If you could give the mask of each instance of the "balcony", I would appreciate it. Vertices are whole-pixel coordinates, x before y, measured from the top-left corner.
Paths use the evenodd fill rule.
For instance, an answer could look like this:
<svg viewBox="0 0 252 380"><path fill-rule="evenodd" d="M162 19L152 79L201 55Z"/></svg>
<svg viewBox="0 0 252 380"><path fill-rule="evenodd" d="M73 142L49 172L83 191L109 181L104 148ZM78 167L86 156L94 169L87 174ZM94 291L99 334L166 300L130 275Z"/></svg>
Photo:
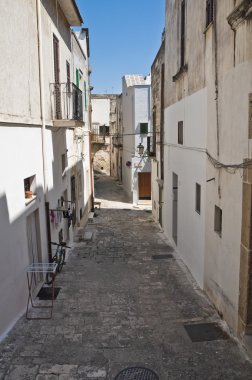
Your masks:
<svg viewBox="0 0 252 380"><path fill-rule="evenodd" d="M52 109L53 115L53 126L59 128L68 128L73 129L77 127L81 127L84 125L83 116L83 97L82 92L74 83L68 82L70 83L55 83L51 84Z"/></svg>

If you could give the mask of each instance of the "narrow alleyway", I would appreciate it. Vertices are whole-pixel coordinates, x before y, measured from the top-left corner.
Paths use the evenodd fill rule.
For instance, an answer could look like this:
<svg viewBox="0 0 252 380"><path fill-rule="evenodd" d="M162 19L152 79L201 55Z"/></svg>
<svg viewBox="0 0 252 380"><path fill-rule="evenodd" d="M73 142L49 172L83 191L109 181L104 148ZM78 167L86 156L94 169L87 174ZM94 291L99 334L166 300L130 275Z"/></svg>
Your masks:
<svg viewBox="0 0 252 380"><path fill-rule="evenodd" d="M96 177L96 197L102 201L102 209L97 211L98 216L84 230L92 233L92 239L75 244L61 273L56 277L56 286L61 288L55 303L52 320L27 321L23 316L0 346L0 379L11 380L25 379L48 380L99 380L113 380L120 371L129 367L146 367L156 372L160 380L181 379L252 379L252 366L234 341L223 334L218 340L207 341L208 337L201 332L193 343L183 325L211 322L220 322L215 311L194 284L171 248L166 242L158 227L153 223L150 212L143 206L139 210L133 209L120 185L109 177L100 176ZM152 377L122 377L126 379L147 380Z"/></svg>

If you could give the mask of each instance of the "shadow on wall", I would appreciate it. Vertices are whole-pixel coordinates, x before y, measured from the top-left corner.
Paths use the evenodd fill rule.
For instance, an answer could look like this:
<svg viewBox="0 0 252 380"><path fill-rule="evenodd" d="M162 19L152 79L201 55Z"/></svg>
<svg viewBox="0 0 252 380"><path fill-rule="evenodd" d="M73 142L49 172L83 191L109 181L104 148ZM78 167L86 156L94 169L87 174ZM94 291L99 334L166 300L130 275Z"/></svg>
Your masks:
<svg viewBox="0 0 252 380"><path fill-rule="evenodd" d="M43 189L39 186L36 190L36 196L25 206L26 199L24 194L24 211L18 216L14 220L10 220L10 216L6 194L2 194L0 198L0 277L1 281L0 294L1 305L0 322L0 340L3 333L11 328L16 321L23 313L26 305L27 297L27 284L25 268L32 262L32 258L33 252L29 252L29 234L33 234L29 224L34 217L39 223L39 219L45 215ZM41 247L42 238L45 238L45 228L40 231L37 231L36 239L38 244L38 254L41 258L42 249L45 251L45 241Z"/></svg>
<svg viewBox="0 0 252 380"><path fill-rule="evenodd" d="M25 312L28 292L25 268L32 262L41 261L48 262L47 228L44 191L43 187L38 186L33 189L33 196L29 199L25 198L25 186L18 190L17 194L2 193L0 196L0 278L1 282L0 293L1 306L0 321L0 340L11 329L18 319ZM64 175L62 179L61 153L66 151L66 139L65 134L60 137L53 134L52 139L53 145L54 159L52 163L52 167L54 175L52 187L48 193L48 200L52 200L49 206L50 210L58 206L58 202L64 194L64 188L70 190L67 195L70 200L74 191L76 198L79 201L77 210L78 214L77 222L86 211L84 206L86 205L88 215L91 203L91 198L83 200L84 182L85 177L83 163L81 158L76 161L76 169L67 167ZM61 219L56 222L50 218L50 224L51 238L59 240L59 234L60 230L65 228L66 234L73 225L72 221L62 217L63 212L60 211ZM78 183L78 177L76 174L74 184L76 188L71 190L69 183L74 173L79 173L82 187L82 193ZM14 207L11 203L17 202L20 206L21 212L14 218L11 217Z"/></svg>

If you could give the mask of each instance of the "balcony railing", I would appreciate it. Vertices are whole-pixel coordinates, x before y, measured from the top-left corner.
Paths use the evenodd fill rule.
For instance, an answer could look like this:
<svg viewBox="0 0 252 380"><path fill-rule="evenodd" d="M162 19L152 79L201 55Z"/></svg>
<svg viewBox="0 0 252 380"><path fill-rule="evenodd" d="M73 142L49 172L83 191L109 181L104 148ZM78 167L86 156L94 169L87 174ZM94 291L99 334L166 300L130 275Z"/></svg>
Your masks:
<svg viewBox="0 0 252 380"><path fill-rule="evenodd" d="M55 83L51 84L52 103L53 117L54 124L58 127L60 126L71 127L75 127L83 124L83 97L82 92L74 83L68 82L70 83Z"/></svg>

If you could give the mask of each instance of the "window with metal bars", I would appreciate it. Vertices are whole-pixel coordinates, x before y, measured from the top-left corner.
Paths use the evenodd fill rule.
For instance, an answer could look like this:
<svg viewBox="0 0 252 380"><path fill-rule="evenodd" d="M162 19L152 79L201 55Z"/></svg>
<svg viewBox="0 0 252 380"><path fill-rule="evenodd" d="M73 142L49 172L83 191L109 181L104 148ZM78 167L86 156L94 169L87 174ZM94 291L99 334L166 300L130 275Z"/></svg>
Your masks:
<svg viewBox="0 0 252 380"><path fill-rule="evenodd" d="M212 23L214 18L214 0L206 0L206 27Z"/></svg>

